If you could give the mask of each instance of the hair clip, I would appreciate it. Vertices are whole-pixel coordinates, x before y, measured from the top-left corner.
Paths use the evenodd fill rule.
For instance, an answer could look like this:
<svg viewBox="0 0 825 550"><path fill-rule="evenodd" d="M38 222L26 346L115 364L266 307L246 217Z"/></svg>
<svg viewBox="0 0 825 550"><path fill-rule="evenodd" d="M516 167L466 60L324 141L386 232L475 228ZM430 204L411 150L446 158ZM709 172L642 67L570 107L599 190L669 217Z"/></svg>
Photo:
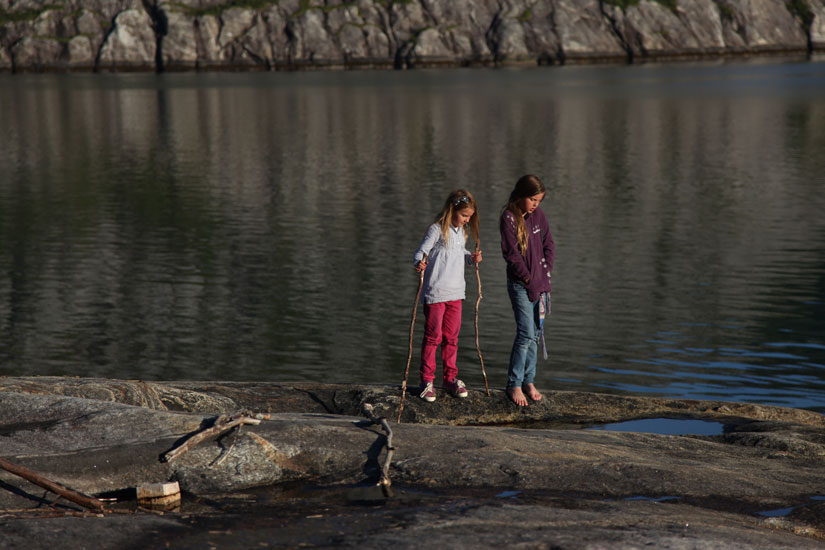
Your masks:
<svg viewBox="0 0 825 550"><path fill-rule="evenodd" d="M468 196L464 195L464 196L457 198L452 201L453 206L457 206L462 203L469 204L470 200Z"/></svg>

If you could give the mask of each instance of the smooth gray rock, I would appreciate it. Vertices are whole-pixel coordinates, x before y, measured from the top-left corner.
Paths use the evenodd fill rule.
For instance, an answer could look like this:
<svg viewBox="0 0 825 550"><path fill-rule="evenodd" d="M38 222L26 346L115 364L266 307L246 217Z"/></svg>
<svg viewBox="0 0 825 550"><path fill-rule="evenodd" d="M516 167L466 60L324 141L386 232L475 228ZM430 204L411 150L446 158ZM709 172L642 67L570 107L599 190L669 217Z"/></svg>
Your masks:
<svg viewBox="0 0 825 550"><path fill-rule="evenodd" d="M363 402L373 404L377 414L397 420L401 399L400 385L365 385L212 381L202 382L172 381L162 382L65 377L0 377L0 392L77 397L133 405L153 409L217 414L234 412L244 408L266 413L311 412L359 416ZM503 425L557 422L582 425L659 417L716 420L734 425L749 421L774 421L821 427L825 426L825 417L814 412L791 408L730 402L670 399L563 391L546 391L544 400L523 408L513 405L501 389L492 389L489 398L483 389L470 388L468 398L456 400L437 388L439 399L433 403L427 403L417 398L411 385L406 396L401 422L461 425Z"/></svg>
<svg viewBox="0 0 825 550"><path fill-rule="evenodd" d="M814 18L810 28L811 47L816 50L821 50L825 49L825 0L809 0L809 4Z"/></svg>
<svg viewBox="0 0 825 550"><path fill-rule="evenodd" d="M98 55L99 59L98 64L99 68L111 69L136 67L140 68L154 64L157 43L154 31L152 27L152 20L143 7L137 7L119 12L114 20L113 25L102 44Z"/></svg>
<svg viewBox="0 0 825 550"><path fill-rule="evenodd" d="M38 518L45 506L43 490L0 470L0 518L4 549L59 533L73 547L95 532L96 548L119 548L121 533L130 533L136 547L245 548L262 544L374 548L419 546L422 539L447 547L489 548L506 545L571 549L618 547L721 548L819 548L825 531L825 503L820 490L825 480L825 429L822 416L808 411L749 404L625 397L575 392L548 392L543 401L519 409L498 389L490 397L476 389L464 400L443 395L432 405L408 395L403 424L391 423L395 453L389 470L396 496L386 499L374 486L386 453L384 432L357 413L364 402L374 403L379 414L395 417L399 400L398 387L214 382L153 382L40 377L0 379L0 453L3 458L28 467L67 486L89 494L122 494L140 484L177 479L186 495L183 508L160 519L112 504L101 517ZM723 434L712 436L668 435L575 429L588 423L664 416L698 419L714 418L728 426ZM246 407L270 416L260 424L199 445L171 462L161 462L159 456L214 420L216 414ZM51 515L60 516L77 507L61 504ZM109 539L102 534L112 527L122 531ZM129 524L119 518L131 512Z"/></svg>

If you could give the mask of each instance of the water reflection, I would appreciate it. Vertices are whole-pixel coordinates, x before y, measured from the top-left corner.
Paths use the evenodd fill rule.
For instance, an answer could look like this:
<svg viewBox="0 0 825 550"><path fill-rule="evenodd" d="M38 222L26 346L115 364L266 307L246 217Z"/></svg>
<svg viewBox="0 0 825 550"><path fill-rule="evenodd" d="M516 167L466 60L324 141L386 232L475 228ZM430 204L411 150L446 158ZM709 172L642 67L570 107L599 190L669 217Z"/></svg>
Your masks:
<svg viewBox="0 0 825 550"><path fill-rule="evenodd" d="M409 315L417 282L409 256L450 188L470 187L481 204L484 295L480 315L481 341L491 385L502 385L514 327L498 254L497 215L516 176L529 171L541 175L551 188L546 204L559 250L548 344L553 358L539 367L539 384L548 387L763 402L824 410L825 222L821 221L825 139L825 63L633 67L571 67L537 70L165 75L0 75L0 175L0 374L64 374L155 379L177 378L399 383L406 357ZM483 386L473 346L471 299L465 313L459 360L462 376L470 385ZM468 272L469 298L475 298L474 281Z"/></svg>
<svg viewBox="0 0 825 550"><path fill-rule="evenodd" d="M623 432L649 433L667 435L699 435L710 436L724 433L725 425L719 422L690 419L656 418L643 419L590 426L589 429Z"/></svg>

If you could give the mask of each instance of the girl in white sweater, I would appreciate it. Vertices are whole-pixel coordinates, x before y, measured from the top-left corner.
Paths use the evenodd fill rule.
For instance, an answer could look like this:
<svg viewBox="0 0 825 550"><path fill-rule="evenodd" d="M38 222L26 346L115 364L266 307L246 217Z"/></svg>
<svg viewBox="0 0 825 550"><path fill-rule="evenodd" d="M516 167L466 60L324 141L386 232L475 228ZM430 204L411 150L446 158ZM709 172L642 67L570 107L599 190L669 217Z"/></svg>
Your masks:
<svg viewBox="0 0 825 550"><path fill-rule="evenodd" d="M434 383L436 371L436 350L440 343L443 375L443 388L453 396L462 398L468 396L465 384L457 378L458 371L456 363L458 338L461 322L462 301L465 297L464 266L483 261L481 250L471 253L465 247L468 227L475 241L479 242L479 226L478 211L474 197L466 190L460 189L450 193L441 212L434 223L430 225L424 238L414 255L414 266L417 271L425 270L421 299L424 305L425 325L420 364L420 398L432 403L436 398Z"/></svg>

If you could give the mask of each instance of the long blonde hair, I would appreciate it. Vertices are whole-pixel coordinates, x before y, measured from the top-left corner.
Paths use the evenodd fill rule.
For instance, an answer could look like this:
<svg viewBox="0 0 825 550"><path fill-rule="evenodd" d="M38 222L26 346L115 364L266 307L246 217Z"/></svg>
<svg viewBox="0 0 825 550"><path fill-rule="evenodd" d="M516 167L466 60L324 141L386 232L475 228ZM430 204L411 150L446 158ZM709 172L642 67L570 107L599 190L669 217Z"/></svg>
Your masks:
<svg viewBox="0 0 825 550"><path fill-rule="evenodd" d="M508 202L504 209L512 213L516 221L517 235L517 239L522 256L526 254L528 243L528 236L524 220L524 212L518 204L522 199L534 196L539 194L546 193L545 187L541 180L535 175L528 174L521 177L516 183L509 197Z"/></svg>
<svg viewBox="0 0 825 550"><path fill-rule="evenodd" d="M441 212L436 219L435 222L439 224L445 243L449 242L449 230L452 223L453 216L455 212L471 208L475 211L466 225L469 227L469 231L476 243L477 247L479 246L479 214L477 204L475 199L469 191L462 189L458 189L450 193L446 200ZM465 232L465 241L467 236Z"/></svg>

